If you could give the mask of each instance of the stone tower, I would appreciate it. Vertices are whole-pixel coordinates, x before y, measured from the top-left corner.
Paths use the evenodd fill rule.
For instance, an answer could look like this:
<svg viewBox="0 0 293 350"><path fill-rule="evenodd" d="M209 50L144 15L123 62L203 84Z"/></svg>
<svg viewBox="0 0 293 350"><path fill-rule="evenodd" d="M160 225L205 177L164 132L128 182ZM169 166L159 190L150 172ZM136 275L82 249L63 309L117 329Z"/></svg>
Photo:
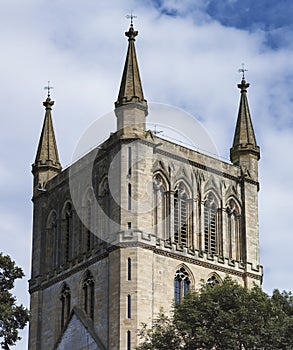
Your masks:
<svg viewBox="0 0 293 350"><path fill-rule="evenodd" d="M150 324L162 307L168 312L173 302L179 303L189 289L198 288L202 282L219 283L227 274L248 288L255 283L260 285L262 280L262 269L259 258L258 209L258 172L259 148L256 143L246 95L248 85L244 78L239 86L241 93L240 107L231 154L231 163L222 161L161 138L146 128L147 102L144 97L135 49L135 39L138 33L131 25L126 33L129 43L118 98L115 104L115 113L117 120L117 130L104 142L67 168L61 171L53 128L51 113L53 102L49 96L44 104L46 111L45 119L37 154L33 167L34 182L33 201L34 205L32 271L29 287L31 298L31 316L29 340L29 350L55 349L87 349L132 350L137 344L137 331L143 322Z"/></svg>

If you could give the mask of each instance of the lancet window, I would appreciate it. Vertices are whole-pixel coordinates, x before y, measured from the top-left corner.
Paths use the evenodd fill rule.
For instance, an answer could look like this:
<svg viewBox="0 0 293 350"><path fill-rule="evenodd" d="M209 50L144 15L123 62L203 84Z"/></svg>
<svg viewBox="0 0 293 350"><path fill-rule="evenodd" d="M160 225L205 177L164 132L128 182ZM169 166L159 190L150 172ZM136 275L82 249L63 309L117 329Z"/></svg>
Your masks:
<svg viewBox="0 0 293 350"><path fill-rule="evenodd" d="M229 258L238 261L242 260L242 254L241 229L240 231L241 223L241 219L239 207L233 199L230 199L227 206L226 210L227 216L227 220L228 242L228 254Z"/></svg>
<svg viewBox="0 0 293 350"><path fill-rule="evenodd" d="M71 308L71 296L69 287L65 284L63 286L60 298L61 304L61 328L63 328L65 324L69 317Z"/></svg>
<svg viewBox="0 0 293 350"><path fill-rule="evenodd" d="M84 243L85 249L86 251L90 251L93 247L94 243L94 234L96 230L95 223L95 214L94 205L93 194L89 191L87 194L85 202L85 209L84 216L85 214L84 221L85 228Z"/></svg>
<svg viewBox="0 0 293 350"><path fill-rule="evenodd" d="M154 199L154 226L155 234L160 238L165 239L168 231L168 222L169 218L168 211L169 210L168 199L167 186L165 181L160 174L155 174L153 183Z"/></svg>
<svg viewBox="0 0 293 350"><path fill-rule="evenodd" d="M72 242L72 231L73 227L72 222L72 207L71 203L67 202L64 213L64 233L63 231L64 237L64 261L67 262L70 260L71 256L72 246L71 248Z"/></svg>
<svg viewBox="0 0 293 350"><path fill-rule="evenodd" d="M94 316L94 282L93 277L89 271L88 271L84 280L83 285L83 296L84 310L87 315L93 320Z"/></svg>
<svg viewBox="0 0 293 350"><path fill-rule="evenodd" d="M56 257L55 252L56 252L57 232L57 216L55 211L52 211L48 217L46 233L46 241L45 262L46 260L45 266L45 270L48 271L55 268L56 260L55 262Z"/></svg>
<svg viewBox="0 0 293 350"><path fill-rule="evenodd" d="M98 218L100 230L100 238L106 237L109 233L110 227L111 210L110 203L110 192L109 187L108 180L106 177L102 182L100 187L99 194L99 216Z"/></svg>

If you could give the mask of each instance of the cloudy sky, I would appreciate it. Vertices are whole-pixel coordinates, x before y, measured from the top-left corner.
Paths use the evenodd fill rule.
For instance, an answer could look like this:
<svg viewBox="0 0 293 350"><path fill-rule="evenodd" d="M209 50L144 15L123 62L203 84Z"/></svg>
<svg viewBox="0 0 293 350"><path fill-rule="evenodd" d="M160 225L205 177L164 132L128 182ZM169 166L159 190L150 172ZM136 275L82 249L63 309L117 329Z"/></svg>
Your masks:
<svg viewBox="0 0 293 350"><path fill-rule="evenodd" d="M0 250L9 255L25 270L26 278L15 286L18 300L28 306L27 280L30 274L30 261L32 214L32 184L31 165L34 160L44 115L43 102L46 96L45 86L49 79L54 87L51 94L56 103L53 109L54 124L61 161L64 167L71 162L72 154L81 135L96 119L110 112L117 97L127 44L124 32L130 24L125 17L132 9L137 17L135 27L139 32L136 45L145 96L149 102L156 102L177 106L194 116L207 129L221 156L228 159L239 105L239 92L236 85L242 78L238 71L244 61L247 70L246 79L251 85L248 92L250 108L258 143L261 148L260 173L261 189L259 199L261 258L264 269L264 290L270 294L274 288L293 290L293 261L292 257L293 235L291 222L293 189L292 183L293 121L293 2L289 0L164 0L85 0L81 1L57 0L2 0L0 16L1 61L0 68L1 129L0 186ZM26 349L27 335L23 332L24 340L15 348Z"/></svg>

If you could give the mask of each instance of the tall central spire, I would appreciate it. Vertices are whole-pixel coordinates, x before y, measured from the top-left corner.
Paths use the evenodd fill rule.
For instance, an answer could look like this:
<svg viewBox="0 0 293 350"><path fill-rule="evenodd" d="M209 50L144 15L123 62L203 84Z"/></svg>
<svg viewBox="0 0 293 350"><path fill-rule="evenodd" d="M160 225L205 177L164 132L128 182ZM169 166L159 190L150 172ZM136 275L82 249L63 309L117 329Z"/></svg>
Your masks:
<svg viewBox="0 0 293 350"><path fill-rule="evenodd" d="M117 119L117 130L122 134L138 134L144 131L146 122L145 119L148 113L148 109L147 102L144 98L144 96L139 71L135 47L135 39L138 34L134 29L132 21L130 27L125 34L128 39L128 48L123 72L119 92L117 101L115 103L115 112Z"/></svg>

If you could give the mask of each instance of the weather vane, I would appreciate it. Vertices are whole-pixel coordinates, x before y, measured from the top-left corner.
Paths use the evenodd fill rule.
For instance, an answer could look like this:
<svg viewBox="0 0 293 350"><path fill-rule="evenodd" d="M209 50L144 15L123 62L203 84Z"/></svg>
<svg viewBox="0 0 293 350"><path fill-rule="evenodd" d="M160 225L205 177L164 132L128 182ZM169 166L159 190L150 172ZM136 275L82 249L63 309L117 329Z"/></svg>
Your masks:
<svg viewBox="0 0 293 350"><path fill-rule="evenodd" d="M55 88L51 86L50 85L50 81L48 81L48 85L43 88L46 90L48 90L48 97L50 97L50 90L53 89Z"/></svg>
<svg viewBox="0 0 293 350"><path fill-rule="evenodd" d="M153 132L156 136L158 134L163 133L163 130L157 130L157 126L155 123Z"/></svg>
<svg viewBox="0 0 293 350"><path fill-rule="evenodd" d="M133 25L133 19L138 17L134 15L133 16L132 10L130 15L127 15L125 16L126 18L131 20L131 25Z"/></svg>
<svg viewBox="0 0 293 350"><path fill-rule="evenodd" d="M239 70L237 71L242 73L242 79L245 80L245 72L248 71L248 70L243 67L245 66L244 63L242 63L242 68L238 69Z"/></svg>

